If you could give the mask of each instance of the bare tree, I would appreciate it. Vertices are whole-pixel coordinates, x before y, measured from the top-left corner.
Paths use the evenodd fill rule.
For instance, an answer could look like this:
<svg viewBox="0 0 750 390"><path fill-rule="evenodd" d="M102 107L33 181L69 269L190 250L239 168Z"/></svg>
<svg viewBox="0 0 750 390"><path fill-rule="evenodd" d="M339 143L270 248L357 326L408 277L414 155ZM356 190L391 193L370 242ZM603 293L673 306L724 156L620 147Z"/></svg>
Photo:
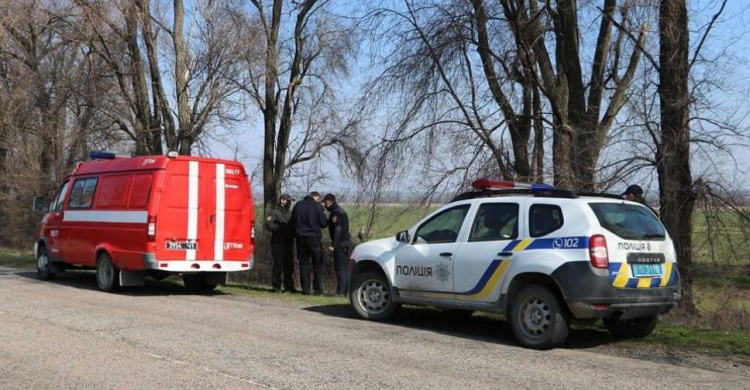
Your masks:
<svg viewBox="0 0 750 390"><path fill-rule="evenodd" d="M308 0L295 3L287 10L288 3L282 0L275 0L267 4L260 0L251 0L252 12L248 14L235 13L235 22L244 27L245 35L253 36L255 22L261 26L261 54L251 44L246 52L246 76L237 81L262 113L264 129L263 176L264 204L266 212L273 206L289 169L317 158L325 147L334 146L346 149L355 135L351 133L356 123L347 122L335 106L335 89L332 85L336 78L348 75L348 60L352 52L351 31L335 16L325 11L328 1Z"/></svg>
<svg viewBox="0 0 750 390"><path fill-rule="evenodd" d="M554 131L553 154L556 186L592 192L596 187L597 164L611 126L626 100L628 90L641 58L646 37L649 29L647 24L631 27L630 12L636 3L627 1L618 7L616 0L606 0L602 2L598 33L593 46L594 55L587 75L582 63L581 31L579 25L580 8L575 0L558 0L554 7L548 2L541 4L537 1L501 0L503 9L521 50L534 60L536 66L535 79L550 104ZM623 52L629 35L637 35L629 55ZM614 32L612 27L617 23L621 28ZM605 100L605 92L609 90L611 95Z"/></svg>
<svg viewBox="0 0 750 390"><path fill-rule="evenodd" d="M136 154L161 153L164 147L182 154L191 154L194 145L213 124L228 124L238 119L234 104L238 87L231 80L240 69L239 44L233 37L234 29L228 16L230 6L229 2L196 2L190 15L191 20L186 20L183 0L174 1L170 18L154 10L151 0L130 0L108 3L92 3L75 0L88 20L80 32L81 38L93 52L109 65L111 74L116 79L121 94L129 110L112 110L112 121L135 142ZM163 69L164 63L172 65L171 72Z"/></svg>
<svg viewBox="0 0 750 390"><path fill-rule="evenodd" d="M661 213L661 218L675 242L683 284L684 297L682 304L688 311L695 312L695 308L692 298L692 217L694 209L695 196L693 191L690 161L690 152L689 99L690 95L688 87L689 75L689 65L688 61L689 41L688 18L685 0L664 0L660 2L659 13L660 46L659 59L659 90L661 113L661 143L657 158L657 169L659 174Z"/></svg>
<svg viewBox="0 0 750 390"><path fill-rule="evenodd" d="M552 158L555 186L586 191L597 190L598 162L611 128L628 97L628 91L641 59L648 30L648 24L634 22L633 11L637 4L628 0L619 6L615 0L603 0L600 8L589 2L582 10L575 1L548 2L511 0L488 2L480 0L405 0L403 9L379 8L372 12L373 25L383 28L379 38L389 50L387 55L376 59L388 65L373 82L367 100L380 100L396 91L405 95L399 98L401 120L383 141L432 143L435 137L451 139L455 150L474 150L459 161L456 172L469 175L487 173L518 180L542 180L544 172L545 150L545 129L551 129L553 136ZM599 22L596 34L580 30L579 21L583 16L588 24ZM463 130L472 136L456 137ZM594 40L590 46L581 46L588 40ZM583 64L590 57L590 65Z"/></svg>

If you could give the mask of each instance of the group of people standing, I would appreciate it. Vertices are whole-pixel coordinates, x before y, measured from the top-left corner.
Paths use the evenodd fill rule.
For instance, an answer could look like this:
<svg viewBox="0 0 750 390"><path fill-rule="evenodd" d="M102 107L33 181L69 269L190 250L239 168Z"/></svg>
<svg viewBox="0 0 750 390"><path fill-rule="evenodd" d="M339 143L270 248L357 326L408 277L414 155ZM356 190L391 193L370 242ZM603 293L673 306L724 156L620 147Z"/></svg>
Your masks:
<svg viewBox="0 0 750 390"><path fill-rule="evenodd" d="M293 198L285 193L280 196L277 205L267 218L266 229L272 233L271 243L273 260L272 275L272 285L274 292L282 292L282 282L285 292L297 293L293 277L294 269L294 253L293 248L296 243L301 288L304 295L314 294L323 295L323 256L322 229L328 227L331 243L327 250L332 252L337 283L336 294L342 296L347 294L347 258L351 251L351 241L348 216L344 209L339 206L334 195L329 193L320 201L320 193L313 191L292 207ZM312 266L312 292L311 289L311 264ZM324 209L329 211L327 218Z"/></svg>

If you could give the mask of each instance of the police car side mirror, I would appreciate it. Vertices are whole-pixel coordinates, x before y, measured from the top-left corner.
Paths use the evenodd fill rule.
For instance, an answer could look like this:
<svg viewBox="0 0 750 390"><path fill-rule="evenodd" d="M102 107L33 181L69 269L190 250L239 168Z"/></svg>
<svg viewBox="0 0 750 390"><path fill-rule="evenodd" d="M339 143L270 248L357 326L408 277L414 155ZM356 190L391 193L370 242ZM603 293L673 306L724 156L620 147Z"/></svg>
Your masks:
<svg viewBox="0 0 750 390"><path fill-rule="evenodd" d="M33 208L34 212L41 214L47 213L48 209L46 205L47 203L44 198L40 197L35 197L34 200Z"/></svg>
<svg viewBox="0 0 750 390"><path fill-rule="evenodd" d="M400 242L407 243L411 240L410 239L409 234L407 230L405 230L398 232L396 235L396 240Z"/></svg>

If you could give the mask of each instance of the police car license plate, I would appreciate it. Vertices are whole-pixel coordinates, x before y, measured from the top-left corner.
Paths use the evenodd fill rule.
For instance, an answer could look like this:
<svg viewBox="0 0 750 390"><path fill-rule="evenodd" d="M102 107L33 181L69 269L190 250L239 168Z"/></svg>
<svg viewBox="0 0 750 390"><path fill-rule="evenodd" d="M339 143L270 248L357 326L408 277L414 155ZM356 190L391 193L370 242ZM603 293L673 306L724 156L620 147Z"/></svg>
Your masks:
<svg viewBox="0 0 750 390"><path fill-rule="evenodd" d="M658 276L662 275L662 268L661 264L631 264L632 268L632 272L634 277L639 277Z"/></svg>
<svg viewBox="0 0 750 390"><path fill-rule="evenodd" d="M185 242L170 241L166 242L166 249L171 250L196 250L197 248L197 242Z"/></svg>

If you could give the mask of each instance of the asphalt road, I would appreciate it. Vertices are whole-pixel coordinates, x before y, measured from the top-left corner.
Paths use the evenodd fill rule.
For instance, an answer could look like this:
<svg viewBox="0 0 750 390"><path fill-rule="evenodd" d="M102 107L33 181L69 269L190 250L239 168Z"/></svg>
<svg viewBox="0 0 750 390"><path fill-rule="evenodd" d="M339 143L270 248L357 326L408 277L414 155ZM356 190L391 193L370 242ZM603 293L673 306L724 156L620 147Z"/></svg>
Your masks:
<svg viewBox="0 0 750 390"><path fill-rule="evenodd" d="M743 369L729 373L608 355L590 351L590 346L597 343L597 335L575 334L573 346L544 352L523 349L514 345L506 326L500 321L472 317L461 325L435 325L452 321L443 313L416 309L404 310L398 322L388 325L355 319L346 304L306 308L296 302L218 294L211 296L188 295L162 284L115 294L97 292L92 274L68 274L53 282L36 281L34 273L0 267L0 388L5 389L195 389L206 388L233 389L485 389L571 389L610 388L614 389L687 388L737 389L750 387L750 373Z"/></svg>

